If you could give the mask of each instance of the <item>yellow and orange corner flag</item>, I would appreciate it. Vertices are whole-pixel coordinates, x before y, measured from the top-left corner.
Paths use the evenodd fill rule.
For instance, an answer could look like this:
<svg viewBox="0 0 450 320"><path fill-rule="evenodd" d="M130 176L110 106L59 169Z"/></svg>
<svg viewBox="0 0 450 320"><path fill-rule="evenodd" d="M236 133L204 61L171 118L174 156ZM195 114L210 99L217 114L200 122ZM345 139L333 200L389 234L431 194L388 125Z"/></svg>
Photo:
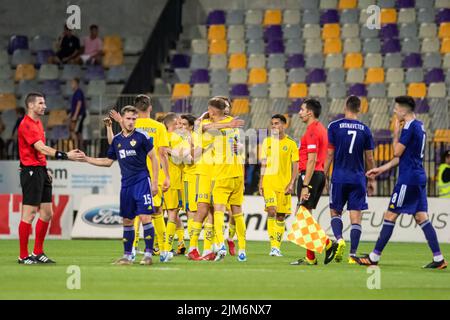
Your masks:
<svg viewBox="0 0 450 320"><path fill-rule="evenodd" d="M326 242L328 238L325 232L313 217L309 211L304 206L300 206L298 210L296 216L296 220L292 224L291 229L288 233L288 240L300 246L315 252L322 253L326 246Z"/></svg>

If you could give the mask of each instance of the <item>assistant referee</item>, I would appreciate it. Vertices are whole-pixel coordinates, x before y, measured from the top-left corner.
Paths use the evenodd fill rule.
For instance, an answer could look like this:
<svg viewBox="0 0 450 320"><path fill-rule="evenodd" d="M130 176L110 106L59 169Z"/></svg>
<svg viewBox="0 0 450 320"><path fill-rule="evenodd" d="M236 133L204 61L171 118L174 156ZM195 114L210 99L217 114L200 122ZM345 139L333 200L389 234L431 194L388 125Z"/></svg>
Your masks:
<svg viewBox="0 0 450 320"><path fill-rule="evenodd" d="M46 168L47 163L46 156L50 156L60 160L70 160L75 161L84 159L84 153L79 150L72 150L67 153L57 150L45 145L45 135L42 123L40 118L44 115L46 107L43 94L33 92L27 95L25 101L27 109L27 113L21 122L18 129L18 140L20 164L20 182L22 189L23 203L19 231L20 252L18 264L55 263L44 254L43 247L45 238L52 215L52 179ZM29 237L32 232L32 224L36 215L39 211L39 218L36 224L35 233L35 245L32 255L29 255L28 248Z"/></svg>

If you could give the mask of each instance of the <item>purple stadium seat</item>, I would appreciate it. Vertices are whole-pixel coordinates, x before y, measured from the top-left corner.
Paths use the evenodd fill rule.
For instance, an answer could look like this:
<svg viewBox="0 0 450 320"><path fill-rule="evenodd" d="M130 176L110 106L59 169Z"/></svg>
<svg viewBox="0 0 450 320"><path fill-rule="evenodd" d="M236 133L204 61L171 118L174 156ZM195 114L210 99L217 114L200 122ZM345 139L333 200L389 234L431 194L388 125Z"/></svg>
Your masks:
<svg viewBox="0 0 450 320"><path fill-rule="evenodd" d="M400 52L401 51L401 47L400 42L398 39L386 39L383 43L382 48L382 52L383 54Z"/></svg>
<svg viewBox="0 0 450 320"><path fill-rule="evenodd" d="M397 0L396 3L396 7L400 9L403 8L414 8L415 6L415 0Z"/></svg>
<svg viewBox="0 0 450 320"><path fill-rule="evenodd" d="M175 54L172 58L171 64L171 68L173 69L184 68L189 68L190 64L190 56L183 54Z"/></svg>
<svg viewBox="0 0 450 320"><path fill-rule="evenodd" d="M250 96L249 95L249 90L246 84L236 84L232 86L231 92L231 96L236 97Z"/></svg>
<svg viewBox="0 0 450 320"><path fill-rule="evenodd" d="M334 115L333 114L329 114L330 120L329 118L330 122L335 121L341 119L345 117L345 114L341 113Z"/></svg>
<svg viewBox="0 0 450 320"><path fill-rule="evenodd" d="M359 97L363 97L367 96L367 90L365 85L361 83L357 83L352 85L351 85L348 90L348 95L354 95Z"/></svg>
<svg viewBox="0 0 450 320"><path fill-rule="evenodd" d="M177 99L171 107L171 112L180 113L191 113L192 111L192 106L187 99Z"/></svg>
<svg viewBox="0 0 450 320"><path fill-rule="evenodd" d="M430 109L430 107L428 103L427 99L417 99L416 102L416 106L415 111L418 113L428 113Z"/></svg>
<svg viewBox="0 0 450 320"><path fill-rule="evenodd" d="M29 48L28 44L28 40L27 36L21 35L15 35L10 38L8 46L8 54L12 55L14 51L18 49L27 49Z"/></svg>
<svg viewBox="0 0 450 320"><path fill-rule="evenodd" d="M415 68L422 67L422 58L420 54L418 53L412 53L404 57L402 65L405 68Z"/></svg>
<svg viewBox="0 0 450 320"><path fill-rule="evenodd" d="M38 68L43 64L47 64L50 57L54 56L55 55L53 51L51 50L43 50L41 51L37 51L36 56L36 67L38 67Z"/></svg>
<svg viewBox="0 0 450 320"><path fill-rule="evenodd" d="M296 100L292 100L291 104L288 107L288 114L292 115L293 114L298 114L300 110L300 108L303 102L303 99L294 99Z"/></svg>
<svg viewBox="0 0 450 320"><path fill-rule="evenodd" d="M210 77L209 79L209 74L207 69L196 69L198 70L193 70L191 77L191 84L202 83L209 83Z"/></svg>
<svg viewBox="0 0 450 320"><path fill-rule="evenodd" d="M305 62L304 57L302 54L294 54L289 56L286 62L286 68L289 69L298 68L302 68L305 66Z"/></svg>
<svg viewBox="0 0 450 320"><path fill-rule="evenodd" d="M42 85L41 89L42 93L46 96L56 95L60 95L61 94L61 90L60 83L58 79L54 79L56 80L45 80Z"/></svg>
<svg viewBox="0 0 450 320"><path fill-rule="evenodd" d="M310 84L313 83L319 83L326 82L326 74L324 69L312 69L309 73L306 78L306 83Z"/></svg>
<svg viewBox="0 0 450 320"><path fill-rule="evenodd" d="M450 22L450 8L440 9L436 16L436 23L439 24L446 22Z"/></svg>
<svg viewBox="0 0 450 320"><path fill-rule="evenodd" d="M322 14L320 18L320 21L321 25L326 24L335 23L339 23L340 19L339 20L339 15L338 11L334 9L329 9L331 10L325 10Z"/></svg>
<svg viewBox="0 0 450 320"><path fill-rule="evenodd" d="M428 84L438 82L445 82L445 76L443 70L439 68L435 68L428 71L424 79L426 84Z"/></svg>
<svg viewBox="0 0 450 320"><path fill-rule="evenodd" d="M225 18L225 12L222 10L214 10L209 13L207 19L207 25L220 25L225 24L226 19Z"/></svg>
<svg viewBox="0 0 450 320"><path fill-rule="evenodd" d="M264 39L265 41L278 40L282 40L283 38L283 34L282 30L281 25L270 25L264 29Z"/></svg>
<svg viewBox="0 0 450 320"><path fill-rule="evenodd" d="M386 24L381 26L381 31L380 29L379 37L385 40L387 39L394 38L398 38L399 34L399 30L398 29L397 24Z"/></svg>
<svg viewBox="0 0 450 320"><path fill-rule="evenodd" d="M103 67L99 65L88 65L85 73L84 78L86 81L95 80L104 80L105 78L105 73Z"/></svg>
<svg viewBox="0 0 450 320"><path fill-rule="evenodd" d="M273 41L269 41L266 46L266 54L284 53L285 47L284 49L284 44L282 40L271 40Z"/></svg>

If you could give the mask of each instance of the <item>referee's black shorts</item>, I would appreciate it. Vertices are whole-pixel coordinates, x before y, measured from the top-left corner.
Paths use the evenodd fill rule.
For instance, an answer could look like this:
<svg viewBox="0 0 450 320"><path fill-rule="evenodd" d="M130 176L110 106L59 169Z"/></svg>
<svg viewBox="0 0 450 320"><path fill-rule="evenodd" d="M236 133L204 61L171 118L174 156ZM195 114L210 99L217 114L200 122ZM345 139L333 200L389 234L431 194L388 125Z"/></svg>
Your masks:
<svg viewBox="0 0 450 320"><path fill-rule="evenodd" d="M315 209L318 203L324 189L326 181L325 177L324 172L320 171L314 171L314 172L311 178L310 185L313 188L309 190L310 196L308 200L300 203L310 210ZM297 193L299 204L300 200L301 191L303 184L303 179L306 172L302 171L299 177L297 187Z"/></svg>
<svg viewBox="0 0 450 320"><path fill-rule="evenodd" d="M23 205L38 206L42 203L52 203L52 182L47 172L47 168L42 166L21 166L20 178L20 182L22 189Z"/></svg>

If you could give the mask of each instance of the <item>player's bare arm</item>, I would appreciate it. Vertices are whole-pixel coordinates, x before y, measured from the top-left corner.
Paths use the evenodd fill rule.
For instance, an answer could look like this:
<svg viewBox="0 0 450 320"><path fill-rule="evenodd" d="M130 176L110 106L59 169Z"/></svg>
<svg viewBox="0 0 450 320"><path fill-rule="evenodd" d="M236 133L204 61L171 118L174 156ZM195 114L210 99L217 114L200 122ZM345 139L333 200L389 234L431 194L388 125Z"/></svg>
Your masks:
<svg viewBox="0 0 450 320"><path fill-rule="evenodd" d="M365 156L366 170L367 172L375 168L375 162L374 157L373 150L365 150L364 155ZM370 196L374 195L375 189L375 178L373 177L368 177L367 186L367 191L369 196Z"/></svg>
<svg viewBox="0 0 450 320"><path fill-rule="evenodd" d="M400 121L397 118L394 123L393 142L394 153L394 157L401 157L401 156L405 150L405 146L399 142L400 134L402 129L402 125Z"/></svg>
<svg viewBox="0 0 450 320"><path fill-rule="evenodd" d="M114 134L112 128L112 121L110 117L108 117L103 119L103 122L106 128L108 144L110 145L112 142L112 141Z"/></svg>
<svg viewBox="0 0 450 320"><path fill-rule="evenodd" d="M305 176L303 180L303 185L309 185L313 174L317 159L317 153L308 153L307 160L306 168L305 172ZM308 200L310 195L309 188L304 187L306 188L302 188L300 199L303 200Z"/></svg>
<svg viewBox="0 0 450 320"><path fill-rule="evenodd" d="M92 165L98 166L101 167L111 167L114 161L114 160L107 158L95 158L86 156L85 158L86 162Z"/></svg>
<svg viewBox="0 0 450 320"><path fill-rule="evenodd" d="M285 189L285 193L286 195L291 194L294 192L294 186L296 178L298 174L298 161L296 161L292 163L291 179L289 183L286 187Z"/></svg>
<svg viewBox="0 0 450 320"><path fill-rule="evenodd" d="M39 152L47 156L49 156L53 157L57 159L65 160L78 161L83 161L85 156L83 152L78 149L75 149L68 152L67 153L59 151L51 147L46 145L41 141L39 140L34 144L34 148Z"/></svg>
<svg viewBox="0 0 450 320"><path fill-rule="evenodd" d="M154 150L152 150L146 155L150 158L152 166L152 170L153 178L151 183L152 195L154 196L158 194L158 177L159 171L158 160L156 156L156 154Z"/></svg>
<svg viewBox="0 0 450 320"><path fill-rule="evenodd" d="M392 160L382 166L375 168L372 169L367 172L366 175L369 178L374 178L387 171L399 165L399 157L394 157Z"/></svg>
<svg viewBox="0 0 450 320"><path fill-rule="evenodd" d="M170 188L169 168L168 157L168 147L160 147L159 150L158 150L162 168L165 175L165 178L162 187L162 191L165 192Z"/></svg>
<svg viewBox="0 0 450 320"><path fill-rule="evenodd" d="M325 187L326 192L329 192L330 174L330 169L334 159L334 155L335 151L334 148L328 148L327 155L324 166L324 172L326 180Z"/></svg>

